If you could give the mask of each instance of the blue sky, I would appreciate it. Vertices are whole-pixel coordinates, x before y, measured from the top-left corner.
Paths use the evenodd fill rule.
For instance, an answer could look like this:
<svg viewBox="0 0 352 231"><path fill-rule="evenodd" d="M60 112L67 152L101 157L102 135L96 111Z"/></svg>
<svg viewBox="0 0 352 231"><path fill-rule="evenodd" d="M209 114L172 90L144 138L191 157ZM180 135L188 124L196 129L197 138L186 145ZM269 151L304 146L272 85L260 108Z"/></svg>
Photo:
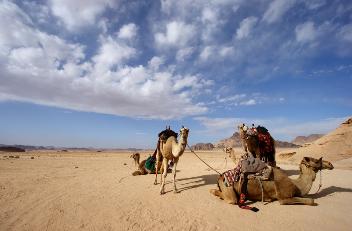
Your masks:
<svg viewBox="0 0 352 231"><path fill-rule="evenodd" d="M0 6L0 127L0 143L91 147L150 148L155 145L157 133L169 124L177 132L182 124L190 128L189 143L204 142L214 142L230 136L240 122L265 125L276 139L291 140L296 136L328 132L352 114L352 1L332 0L254 0L250 1L240 0L166 0L160 1L96 0L0 1Z"/></svg>

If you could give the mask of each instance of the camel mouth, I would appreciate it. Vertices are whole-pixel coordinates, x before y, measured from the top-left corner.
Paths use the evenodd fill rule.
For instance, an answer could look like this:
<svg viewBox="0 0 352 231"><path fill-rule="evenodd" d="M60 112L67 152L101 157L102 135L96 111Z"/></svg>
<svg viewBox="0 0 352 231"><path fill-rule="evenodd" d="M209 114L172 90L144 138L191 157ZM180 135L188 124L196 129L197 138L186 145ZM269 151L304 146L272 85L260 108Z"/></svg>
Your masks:
<svg viewBox="0 0 352 231"><path fill-rule="evenodd" d="M322 168L323 166L323 169L332 170L334 169L334 166L332 165L333 164L327 161L323 161L322 165L323 164Z"/></svg>

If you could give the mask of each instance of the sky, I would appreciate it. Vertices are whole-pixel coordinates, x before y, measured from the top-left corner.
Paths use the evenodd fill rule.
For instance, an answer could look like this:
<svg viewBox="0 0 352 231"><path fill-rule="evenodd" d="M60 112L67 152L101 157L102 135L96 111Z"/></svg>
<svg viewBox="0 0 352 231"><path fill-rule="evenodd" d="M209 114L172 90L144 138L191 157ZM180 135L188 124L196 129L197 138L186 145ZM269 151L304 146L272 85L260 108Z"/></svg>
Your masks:
<svg viewBox="0 0 352 231"><path fill-rule="evenodd" d="M183 126L190 128L189 143L214 142L232 135L240 123L253 123L267 127L275 139L291 141L295 136L329 132L352 115L352 2L348 0L158 0L76 0L20 1L0 0L0 144L50 145L67 147L127 148L151 148L155 146L158 133L168 125L177 132Z"/></svg>

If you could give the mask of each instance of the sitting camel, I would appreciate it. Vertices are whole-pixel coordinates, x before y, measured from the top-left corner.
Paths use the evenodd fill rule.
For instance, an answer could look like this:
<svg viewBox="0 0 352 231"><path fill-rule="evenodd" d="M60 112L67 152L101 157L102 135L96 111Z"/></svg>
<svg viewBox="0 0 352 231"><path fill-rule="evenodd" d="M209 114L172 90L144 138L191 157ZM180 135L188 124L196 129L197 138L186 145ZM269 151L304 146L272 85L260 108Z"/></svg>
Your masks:
<svg viewBox="0 0 352 231"><path fill-rule="evenodd" d="M229 155L227 156L236 164L237 164L236 157L234 150L232 147L225 147L224 150L225 153Z"/></svg>
<svg viewBox="0 0 352 231"><path fill-rule="evenodd" d="M182 126L180 130L180 137L178 141L177 140L174 135L169 137L168 137L166 141L163 141L159 139L158 143L157 152L157 158L156 156L157 163L159 163L161 159L161 155L163 157L162 159L163 173L161 177L161 181L160 194L164 194L165 179L167 175L167 171L168 167L168 162L170 159L173 163L173 177L174 193L178 192L176 186L175 182L176 174L176 169L179 158L184 152L185 148L186 148L189 130L189 129ZM154 184L157 184L157 176L158 172L156 169L156 172Z"/></svg>
<svg viewBox="0 0 352 231"><path fill-rule="evenodd" d="M308 194L316 177L316 173L320 170L327 169L332 170L334 167L330 162L321 160L323 158L317 159L309 157L304 157L300 164L300 176L296 179L289 178L285 171L278 168L273 168L273 176L271 180L266 181L262 181L263 193L263 197L264 201L269 201L278 200L281 205L297 204L314 205L314 199L302 197ZM219 189L211 189L209 192L231 204L238 204L238 196L240 193L240 181L234 183L234 185L229 187L225 186L222 175L218 179L218 183ZM249 179L247 188L248 192L247 199L254 201L258 201L262 200L262 192L260 183L255 179Z"/></svg>
<svg viewBox="0 0 352 231"><path fill-rule="evenodd" d="M140 159L140 155L138 152L133 154L129 157L132 158L133 158L135 165L135 166L139 166L140 162L139 164Z"/></svg>
<svg viewBox="0 0 352 231"><path fill-rule="evenodd" d="M146 159L144 160L139 164L138 169L138 170L132 173L133 176L142 175L150 174L154 174L155 173L149 170L145 167L145 162L146 164L147 159ZM163 169L162 164L162 162L158 162L158 172L162 173Z"/></svg>
<svg viewBox="0 0 352 231"><path fill-rule="evenodd" d="M268 132L265 134L261 134L256 131L252 130L256 128L247 129L249 128L245 124L239 125L238 128L240 135L243 147L245 152L249 151L254 157L259 158L266 162L271 166L275 166L276 165L275 158L275 142ZM260 139L259 138L261 137L268 137L268 143L264 142ZM268 149L267 146L271 146Z"/></svg>

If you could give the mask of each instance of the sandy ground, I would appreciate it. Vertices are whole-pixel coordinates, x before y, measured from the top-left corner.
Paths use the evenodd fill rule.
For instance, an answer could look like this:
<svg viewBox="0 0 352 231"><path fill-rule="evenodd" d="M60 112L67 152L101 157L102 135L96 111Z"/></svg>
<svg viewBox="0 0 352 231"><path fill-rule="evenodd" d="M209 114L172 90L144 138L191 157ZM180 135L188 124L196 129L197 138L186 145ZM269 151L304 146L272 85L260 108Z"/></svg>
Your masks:
<svg viewBox="0 0 352 231"><path fill-rule="evenodd" d="M279 205L278 201L267 204L257 202L253 204L261 210L257 213L240 209L236 206L227 204L209 193L209 189L216 188L217 174L210 170L191 153L187 152L181 157L178 167L177 183L180 193L176 194L172 192L171 174L167 176L166 195L159 195L159 186L153 185L154 175L131 176L131 172L136 169L129 157L130 153L83 153L71 152L63 153L34 152L21 154L19 159L3 158L8 153L0 153L0 230L296 230L351 230L352 224L351 214L352 200L352 171L341 169L322 172L322 189L317 195L309 195L316 198L317 206L304 206L300 205L288 206ZM201 152L200 155L209 163L221 171L231 168L230 162L225 166L224 154L219 152ZM280 165L293 176L298 173L298 166L288 165ZM310 193L317 191L319 180L318 177ZM149 153L142 153L142 157L147 157Z"/></svg>

